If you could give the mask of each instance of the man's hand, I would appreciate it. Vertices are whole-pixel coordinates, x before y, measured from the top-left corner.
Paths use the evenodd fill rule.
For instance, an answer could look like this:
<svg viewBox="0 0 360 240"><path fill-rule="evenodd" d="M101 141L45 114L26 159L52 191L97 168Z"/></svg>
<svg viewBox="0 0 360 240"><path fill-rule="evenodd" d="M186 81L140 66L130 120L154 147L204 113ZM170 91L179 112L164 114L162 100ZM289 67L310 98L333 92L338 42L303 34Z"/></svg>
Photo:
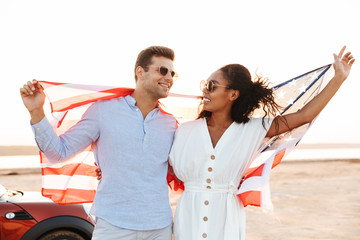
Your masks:
<svg viewBox="0 0 360 240"><path fill-rule="evenodd" d="M43 108L43 107L45 100L45 95L41 86L35 79L31 81L29 81L20 88L20 94L22 99L25 106L28 110L31 116L31 120L32 124L35 124L41 121L45 115Z"/></svg>

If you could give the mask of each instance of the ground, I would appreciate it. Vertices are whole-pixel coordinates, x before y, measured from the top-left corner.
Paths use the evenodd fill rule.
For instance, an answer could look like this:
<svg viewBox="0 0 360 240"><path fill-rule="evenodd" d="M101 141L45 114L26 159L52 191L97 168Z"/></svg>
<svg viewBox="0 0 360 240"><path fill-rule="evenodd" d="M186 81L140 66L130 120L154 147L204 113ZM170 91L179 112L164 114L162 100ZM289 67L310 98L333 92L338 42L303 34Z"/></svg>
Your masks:
<svg viewBox="0 0 360 240"><path fill-rule="evenodd" d="M247 223L246 240L305 240L309 239L334 240L351 240L360 239L360 160L324 161L284 161L274 169L271 175L271 188L274 211L270 213L264 213L260 208L252 207L246 207ZM25 191L41 191L41 169L1 169L0 174L0 183L9 188ZM176 209L177 196L170 194L172 209Z"/></svg>

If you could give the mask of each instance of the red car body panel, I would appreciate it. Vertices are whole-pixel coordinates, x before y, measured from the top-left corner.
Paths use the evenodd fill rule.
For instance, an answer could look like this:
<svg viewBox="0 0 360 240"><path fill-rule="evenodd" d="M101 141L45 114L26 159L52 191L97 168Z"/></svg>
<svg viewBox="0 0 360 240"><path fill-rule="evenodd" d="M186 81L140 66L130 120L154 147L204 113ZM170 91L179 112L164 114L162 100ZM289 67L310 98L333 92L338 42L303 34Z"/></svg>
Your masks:
<svg viewBox="0 0 360 240"><path fill-rule="evenodd" d="M21 207L26 211L31 214L31 216L39 222L51 217L56 216L76 216L84 219L90 222L92 221L91 219L85 212L82 208L79 208L79 205L61 205L54 203L48 202L50 203L21 203ZM17 204L16 202L13 204Z"/></svg>
<svg viewBox="0 0 360 240"><path fill-rule="evenodd" d="M6 240L19 239L33 226L37 224L37 220L16 220L10 221L5 218L6 213L11 212L18 212L23 211L23 209L16 205L12 203L9 203L5 202L0 204L0 239L2 240Z"/></svg>
<svg viewBox="0 0 360 240"><path fill-rule="evenodd" d="M62 205L56 204L52 202L0 202L0 240L19 240L23 238L26 233L34 227L42 223L43 221L53 219L51 220L56 220L57 217L69 217L83 220L87 222L92 225L95 225L90 217L85 211L82 205ZM13 219L7 219L5 215L10 212L25 212L29 215L29 219L21 219L17 220Z"/></svg>

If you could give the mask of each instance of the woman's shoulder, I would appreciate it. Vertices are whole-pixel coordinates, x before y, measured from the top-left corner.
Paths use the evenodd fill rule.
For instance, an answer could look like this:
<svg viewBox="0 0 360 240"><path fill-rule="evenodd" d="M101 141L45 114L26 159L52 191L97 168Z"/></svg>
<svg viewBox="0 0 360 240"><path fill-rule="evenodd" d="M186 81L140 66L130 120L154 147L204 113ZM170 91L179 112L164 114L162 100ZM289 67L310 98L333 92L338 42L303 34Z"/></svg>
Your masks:
<svg viewBox="0 0 360 240"><path fill-rule="evenodd" d="M271 124L273 119L271 118L254 117L250 117L249 121L247 123L243 124L243 127L252 128L259 128L259 127L268 129L269 128Z"/></svg>
<svg viewBox="0 0 360 240"><path fill-rule="evenodd" d="M264 119L261 117L250 117L248 122L244 123L238 123L234 122L234 124L236 127L237 128L249 128L263 126L263 124L264 122L265 126L269 126L271 125L272 119L270 118L264 118Z"/></svg>
<svg viewBox="0 0 360 240"><path fill-rule="evenodd" d="M204 119L201 118L199 119L188 121L181 123L180 124L177 130L178 131L190 131L194 129L195 128L197 128L202 125L202 124L204 120Z"/></svg>

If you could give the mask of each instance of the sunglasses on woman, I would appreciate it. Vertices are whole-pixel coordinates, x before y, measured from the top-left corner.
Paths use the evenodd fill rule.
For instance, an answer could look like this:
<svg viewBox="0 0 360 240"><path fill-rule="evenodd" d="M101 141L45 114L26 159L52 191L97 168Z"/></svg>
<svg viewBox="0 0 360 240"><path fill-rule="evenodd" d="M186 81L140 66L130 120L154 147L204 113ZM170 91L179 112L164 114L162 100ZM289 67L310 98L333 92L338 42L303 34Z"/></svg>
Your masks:
<svg viewBox="0 0 360 240"><path fill-rule="evenodd" d="M157 69L157 70L162 76L166 76L168 73L170 71L170 74L172 78L177 78L178 76L178 75L175 71L171 71L166 67L162 66L148 66L143 68L145 68L145 69L149 67L153 67Z"/></svg>
<svg viewBox="0 0 360 240"><path fill-rule="evenodd" d="M215 81L214 80L210 80L206 82L207 81L203 80L200 83L200 89L202 92L205 88L208 92L213 92L218 87L223 87L228 88L228 86L222 85L215 83Z"/></svg>

